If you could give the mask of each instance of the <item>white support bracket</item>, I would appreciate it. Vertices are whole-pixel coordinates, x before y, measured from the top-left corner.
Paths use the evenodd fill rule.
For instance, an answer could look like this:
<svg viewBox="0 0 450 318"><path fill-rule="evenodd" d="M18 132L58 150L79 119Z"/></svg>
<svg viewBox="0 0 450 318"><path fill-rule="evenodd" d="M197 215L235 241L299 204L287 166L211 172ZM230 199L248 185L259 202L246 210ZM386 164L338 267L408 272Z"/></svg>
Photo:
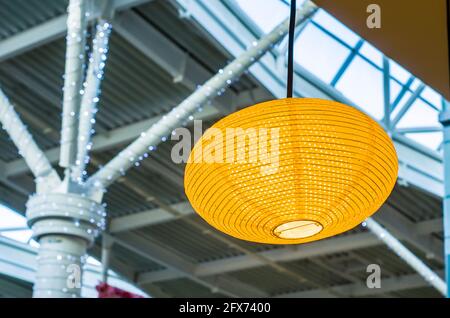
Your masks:
<svg viewBox="0 0 450 318"><path fill-rule="evenodd" d="M85 0L70 0L68 8L66 47L65 75L64 79L63 108L61 134L60 166L67 168L73 166L75 162L77 145L76 141L78 128L78 118L82 91L81 90L83 79L83 66L85 54L86 22L86 5Z"/></svg>
<svg viewBox="0 0 450 318"><path fill-rule="evenodd" d="M23 157L36 179L38 186L43 184L44 179L48 180L59 181L59 177L46 156L33 139L27 128L23 123L14 109L14 108L2 90L0 88L0 121L3 127L7 132L18 149L19 152Z"/></svg>

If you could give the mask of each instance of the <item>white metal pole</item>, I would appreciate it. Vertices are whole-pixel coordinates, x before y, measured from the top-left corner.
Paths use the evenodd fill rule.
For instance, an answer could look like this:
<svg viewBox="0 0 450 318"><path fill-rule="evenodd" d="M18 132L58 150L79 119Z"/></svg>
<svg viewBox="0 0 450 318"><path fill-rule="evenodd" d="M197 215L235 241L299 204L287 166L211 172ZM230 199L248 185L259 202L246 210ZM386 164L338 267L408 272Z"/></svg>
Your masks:
<svg viewBox="0 0 450 318"><path fill-rule="evenodd" d="M111 236L105 233L102 237L101 255L102 273L102 282L107 283L108 277L108 273L110 265L111 251L114 241Z"/></svg>
<svg viewBox="0 0 450 318"><path fill-rule="evenodd" d="M63 167L69 167L74 165L75 161L77 144L76 144L79 110L81 98L80 91L82 86L85 49L86 21L86 7L85 0L70 0L68 8L66 47L66 53L63 100L63 110L62 117L61 138L60 157L59 164Z"/></svg>
<svg viewBox="0 0 450 318"><path fill-rule="evenodd" d="M53 172L55 172L47 158L40 148L39 148L26 127L21 120L6 96L0 88L0 121L3 127L7 132L26 162L35 177L38 178L47 176Z"/></svg>
<svg viewBox="0 0 450 318"><path fill-rule="evenodd" d="M80 297L83 267L87 249L104 228L106 214L103 206L97 201L83 194L54 192L38 194L31 196L27 203L27 216L28 224L33 232L33 238L40 243L37 261L36 276L34 287L33 297L52 297L63 298Z"/></svg>
<svg viewBox="0 0 450 318"><path fill-rule="evenodd" d="M366 221L367 228L371 231L409 265L414 269L429 283L438 290L441 294L446 295L447 289L446 283L434 272L416 256L410 251L397 239L373 219L369 218Z"/></svg>
<svg viewBox="0 0 450 318"><path fill-rule="evenodd" d="M253 43L248 49L222 70L214 76L187 98L180 104L174 108L127 147L123 150L96 173L88 179L87 185L93 185L96 187L107 187L112 183L123 173L131 167L137 162L150 150L158 144L172 132L175 128L179 126L202 104L218 94L223 88L230 84L233 79L239 76L287 33L289 24L289 19L287 19L276 27L269 33L264 36L258 41ZM308 18L317 8L312 2L306 1L298 11L297 16L297 24Z"/></svg>
<svg viewBox="0 0 450 318"><path fill-rule="evenodd" d="M40 245L37 258L37 271L35 281L33 288L33 298L77 298L81 296L82 278L82 268L85 262L84 260L88 243L87 241L77 237L73 237L65 235L45 235L39 241Z"/></svg>
<svg viewBox="0 0 450 318"><path fill-rule="evenodd" d="M96 32L93 41L93 46L83 90L84 92L82 99L80 111L78 134L77 153L75 165L72 171L72 179L81 182L85 173L85 168L89 160L88 154L91 147L91 142L92 128L95 122L95 115L97 111L97 104L99 100L101 82L103 78L105 65L107 57L108 43L111 30L111 24L101 18L96 25Z"/></svg>

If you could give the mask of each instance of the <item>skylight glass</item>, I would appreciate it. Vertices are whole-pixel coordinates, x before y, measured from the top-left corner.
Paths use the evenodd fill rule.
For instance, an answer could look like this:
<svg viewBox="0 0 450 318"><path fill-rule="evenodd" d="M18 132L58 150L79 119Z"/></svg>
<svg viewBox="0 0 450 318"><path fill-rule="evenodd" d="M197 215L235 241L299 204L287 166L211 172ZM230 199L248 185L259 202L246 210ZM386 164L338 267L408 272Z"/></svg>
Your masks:
<svg viewBox="0 0 450 318"><path fill-rule="evenodd" d="M392 110L391 115L391 119L397 118L396 117L397 115L404 105L410 98L412 94L411 92L407 91L402 97L399 101L395 108Z"/></svg>
<svg viewBox="0 0 450 318"><path fill-rule="evenodd" d="M335 87L342 92L347 97L358 105L376 119L380 119L384 116L383 107L383 76L381 72L373 66L357 55Z"/></svg>
<svg viewBox="0 0 450 318"><path fill-rule="evenodd" d="M378 67L382 67L383 60L383 56L381 52L368 42L364 42L359 52L363 56L375 63Z"/></svg>
<svg viewBox="0 0 450 318"><path fill-rule="evenodd" d="M264 33L270 32L273 28L283 21L289 14L289 8L286 4L279 0L264 0L262 5L262 0L235 0L236 4L248 15Z"/></svg>
<svg viewBox="0 0 450 318"><path fill-rule="evenodd" d="M397 128L420 127L439 127L440 125L438 121L438 112L420 99L417 99L406 113L397 124Z"/></svg>
<svg viewBox="0 0 450 318"><path fill-rule="evenodd" d="M421 98L422 97L429 102L434 106L439 109L441 109L442 105L442 97L435 91L431 88L427 86L423 91L421 94Z"/></svg>
<svg viewBox="0 0 450 318"><path fill-rule="evenodd" d="M397 79L402 83L405 84L408 80L410 78L411 74L402 67L399 64L392 60L390 60L390 70L391 76L392 76Z"/></svg>
<svg viewBox="0 0 450 318"><path fill-rule="evenodd" d="M325 82L329 84L345 60L350 53L350 50L343 46L338 42L326 34L321 30L312 24L308 24L299 36L294 47L294 58L296 62Z"/></svg>
<svg viewBox="0 0 450 318"><path fill-rule="evenodd" d="M319 9L313 18L313 21L317 23L328 31L332 30L332 33L344 42L352 47L359 41L360 37L332 16L324 11L324 10Z"/></svg>

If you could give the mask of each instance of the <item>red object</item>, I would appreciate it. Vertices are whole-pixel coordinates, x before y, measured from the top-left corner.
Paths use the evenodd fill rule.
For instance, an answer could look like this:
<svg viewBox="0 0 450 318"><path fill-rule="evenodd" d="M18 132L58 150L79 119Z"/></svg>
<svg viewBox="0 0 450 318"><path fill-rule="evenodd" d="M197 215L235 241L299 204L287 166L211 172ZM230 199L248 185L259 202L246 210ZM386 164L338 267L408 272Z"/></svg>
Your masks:
<svg viewBox="0 0 450 318"><path fill-rule="evenodd" d="M98 298L143 298L143 296L132 293L110 285L106 283L102 282L96 286L96 290L98 291Z"/></svg>

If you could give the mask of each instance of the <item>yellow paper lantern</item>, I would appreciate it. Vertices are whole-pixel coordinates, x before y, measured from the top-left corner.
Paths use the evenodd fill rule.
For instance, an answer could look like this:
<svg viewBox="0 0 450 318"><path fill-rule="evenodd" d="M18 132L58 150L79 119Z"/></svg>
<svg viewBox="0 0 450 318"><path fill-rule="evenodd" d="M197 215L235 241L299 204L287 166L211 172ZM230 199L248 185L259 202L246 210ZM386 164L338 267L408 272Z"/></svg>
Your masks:
<svg viewBox="0 0 450 318"><path fill-rule="evenodd" d="M338 234L353 228L377 211L389 195L395 185L398 169L398 161L392 141L379 124L355 108L329 100L303 98L287 98L257 104L234 113L220 120L208 129L192 150L185 171L185 192L195 211L213 227L236 238L255 242L277 244L297 244L321 239Z"/></svg>

